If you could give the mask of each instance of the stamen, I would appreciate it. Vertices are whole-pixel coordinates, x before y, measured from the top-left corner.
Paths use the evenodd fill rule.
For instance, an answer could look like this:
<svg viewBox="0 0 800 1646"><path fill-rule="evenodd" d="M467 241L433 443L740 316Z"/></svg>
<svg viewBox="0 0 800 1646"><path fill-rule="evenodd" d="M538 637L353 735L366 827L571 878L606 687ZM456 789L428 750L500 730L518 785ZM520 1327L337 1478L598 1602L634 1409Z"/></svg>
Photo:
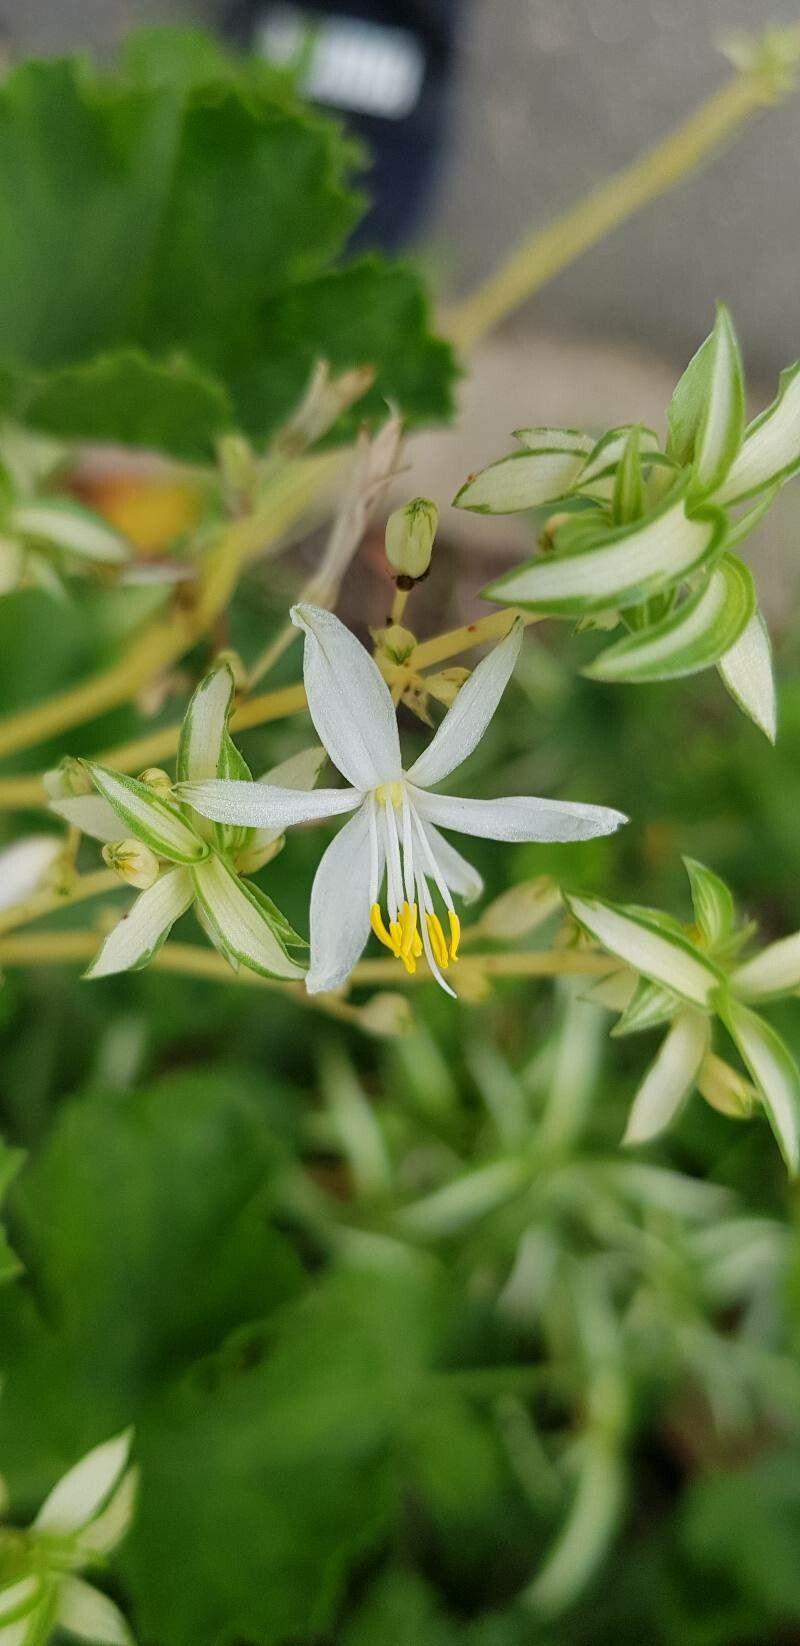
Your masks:
<svg viewBox="0 0 800 1646"><path fill-rule="evenodd" d="M417 905L415 901L412 905L406 901L401 912L401 925L402 931L401 954L404 959L414 954L415 943L419 942L417 930Z"/></svg>
<svg viewBox="0 0 800 1646"><path fill-rule="evenodd" d="M457 961L458 957L458 950L461 934L461 923L454 909L448 908L448 916L450 932L450 957L453 962Z"/></svg>
<svg viewBox="0 0 800 1646"><path fill-rule="evenodd" d="M440 921L434 913L428 913L426 917L427 925L435 958L438 964L443 971L447 970L449 963L448 947Z"/></svg>
<svg viewBox="0 0 800 1646"><path fill-rule="evenodd" d="M379 904L377 902L372 904L370 911L370 921L373 932L382 944L388 948L395 956L399 956L399 947L394 937L385 926Z"/></svg>

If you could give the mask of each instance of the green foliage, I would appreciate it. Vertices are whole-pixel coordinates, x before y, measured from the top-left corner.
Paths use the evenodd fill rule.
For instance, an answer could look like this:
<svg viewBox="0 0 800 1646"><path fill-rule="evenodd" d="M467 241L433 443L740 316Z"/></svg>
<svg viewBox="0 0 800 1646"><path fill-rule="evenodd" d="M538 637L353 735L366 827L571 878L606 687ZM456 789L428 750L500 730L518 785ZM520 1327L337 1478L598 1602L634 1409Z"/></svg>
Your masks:
<svg viewBox="0 0 800 1646"><path fill-rule="evenodd" d="M261 442L282 422L301 393L313 359L327 355L341 365L376 364L373 410L391 398L413 422L447 415L453 368L448 350L429 336L425 303L416 277L403 266L368 262L330 271L361 211L361 198L351 185L356 153L334 125L300 105L286 80L257 63L231 58L203 35L170 30L133 37L115 73L100 73L83 59L26 62L8 74L0 92L0 197L6 230L0 250L0 359L6 413L67 438L115 439L194 457L207 453L215 437L236 425Z"/></svg>

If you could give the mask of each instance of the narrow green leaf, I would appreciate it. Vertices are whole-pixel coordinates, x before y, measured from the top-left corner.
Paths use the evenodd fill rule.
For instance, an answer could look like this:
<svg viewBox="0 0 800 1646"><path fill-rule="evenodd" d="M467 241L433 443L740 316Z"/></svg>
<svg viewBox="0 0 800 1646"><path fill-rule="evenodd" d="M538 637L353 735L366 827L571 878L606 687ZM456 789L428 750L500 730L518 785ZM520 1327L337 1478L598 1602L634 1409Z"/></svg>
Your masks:
<svg viewBox="0 0 800 1646"><path fill-rule="evenodd" d="M563 498L568 494L583 465L583 453L574 449L560 450L546 448L519 451L494 462L467 480L454 499L454 506L474 512L497 514L520 512Z"/></svg>
<svg viewBox="0 0 800 1646"><path fill-rule="evenodd" d="M800 361L781 372L776 399L748 426L739 452L716 495L715 501L727 506L744 500L765 488L781 484L792 476L800 466Z"/></svg>
<svg viewBox="0 0 800 1646"><path fill-rule="evenodd" d="M680 997L662 985L640 978L633 998L629 1001L611 1032L613 1038L623 1038L629 1035L646 1031L670 1021L681 1007Z"/></svg>
<svg viewBox="0 0 800 1646"><path fill-rule="evenodd" d="M234 694L234 681L232 672L227 663L223 662L214 667L198 685L190 700L181 729L176 768L178 781L198 780L229 775L221 770L227 725Z"/></svg>
<svg viewBox="0 0 800 1646"><path fill-rule="evenodd" d="M160 798L148 785L124 774L112 771L87 761L86 768L101 795L110 803L130 832L150 846L157 854L177 863L193 863L207 855L208 846L184 821L177 807Z"/></svg>
<svg viewBox="0 0 800 1646"><path fill-rule="evenodd" d="M689 465L694 457L696 436L702 420L708 395L715 343L713 331L704 341L691 359L676 386L667 412L668 428L667 452L682 466Z"/></svg>
<svg viewBox="0 0 800 1646"><path fill-rule="evenodd" d="M612 512L615 523L625 525L637 520L643 515L645 493L640 448L641 429L634 425L628 436L616 472L613 491Z"/></svg>
<svg viewBox="0 0 800 1646"><path fill-rule="evenodd" d="M790 1051L776 1031L755 1012L731 997L722 997L718 1009L761 1095L763 1104L790 1174L795 1176L800 1162L800 1072Z"/></svg>
<svg viewBox="0 0 800 1646"><path fill-rule="evenodd" d="M712 996L723 980L719 971L708 958L698 952L685 938L665 929L646 915L594 898L583 898L564 894L566 903L574 917L596 940L603 948L655 983L661 984L691 1003L711 1009Z"/></svg>
<svg viewBox="0 0 800 1646"><path fill-rule="evenodd" d="M595 444L592 436L574 428L558 428L543 426L534 426L512 430L513 437L527 449L536 451L553 450L564 452L571 451L589 456Z"/></svg>
<svg viewBox="0 0 800 1646"><path fill-rule="evenodd" d="M215 853L193 868L193 878L199 905L217 933L223 950L234 963L241 963L266 976L288 979L301 980L305 973L287 954L280 932L275 930L269 902L233 874Z"/></svg>
<svg viewBox="0 0 800 1646"><path fill-rule="evenodd" d="M771 506L779 490L779 486L772 486L758 497L755 503L736 519L730 522L726 549L731 550L749 537Z"/></svg>
<svg viewBox="0 0 800 1646"><path fill-rule="evenodd" d="M185 868L176 868L161 876L151 888L141 893L131 907L109 934L85 975L89 979L96 979L125 971L142 969L151 960L166 938L172 926L192 903L194 891L190 875Z"/></svg>
<svg viewBox="0 0 800 1646"><path fill-rule="evenodd" d="M772 744L777 738L777 701L773 671L769 634L761 611L756 609L736 642L720 659L718 668L725 687L743 712L751 718Z"/></svg>
<svg viewBox="0 0 800 1646"><path fill-rule="evenodd" d="M779 997L800 989L800 931L769 945L737 968L731 976L731 987L740 995L749 1000L760 1000Z"/></svg>
<svg viewBox="0 0 800 1646"><path fill-rule="evenodd" d="M484 591L486 598L548 613L580 616L591 610L634 605L712 563L722 551L728 522L720 511L704 508L689 516L685 504L686 478L677 497L674 490L655 513L632 525L600 532L570 552L537 557L500 578Z"/></svg>
<svg viewBox="0 0 800 1646"><path fill-rule="evenodd" d="M683 862L688 874L696 923L709 945L716 947L727 942L733 930L735 919L735 908L733 896L727 885L714 873L694 859L684 856Z"/></svg>
<svg viewBox="0 0 800 1646"><path fill-rule="evenodd" d="M756 608L756 592L751 573L744 563L727 552L700 588L654 625L625 636L602 653L582 672L589 677L613 682L642 683L681 677L695 673L719 663L744 632Z"/></svg>
<svg viewBox="0 0 800 1646"><path fill-rule="evenodd" d="M659 443L657 433L648 427L640 425L621 425L608 430L594 445L580 473L580 487L581 491L591 481L604 476L612 476L623 455L634 427L638 428L638 446L643 458L657 452Z"/></svg>
<svg viewBox="0 0 800 1646"><path fill-rule="evenodd" d="M738 341L726 306L720 303L713 333L708 368L704 408L697 431L694 449L694 481L705 491L710 491L720 484L729 470L741 445L744 428L744 377Z"/></svg>
<svg viewBox="0 0 800 1646"><path fill-rule="evenodd" d="M131 551L122 536L93 512L65 498L53 498L17 505L10 512L7 525L11 531L47 544L86 560L104 564L121 564L129 559Z"/></svg>
<svg viewBox="0 0 800 1646"><path fill-rule="evenodd" d="M632 1105L623 1141L628 1145L645 1143L664 1131L674 1118L694 1085L710 1043L710 1023L708 1018L697 1012L684 1010L677 1016L656 1057L647 1072Z"/></svg>

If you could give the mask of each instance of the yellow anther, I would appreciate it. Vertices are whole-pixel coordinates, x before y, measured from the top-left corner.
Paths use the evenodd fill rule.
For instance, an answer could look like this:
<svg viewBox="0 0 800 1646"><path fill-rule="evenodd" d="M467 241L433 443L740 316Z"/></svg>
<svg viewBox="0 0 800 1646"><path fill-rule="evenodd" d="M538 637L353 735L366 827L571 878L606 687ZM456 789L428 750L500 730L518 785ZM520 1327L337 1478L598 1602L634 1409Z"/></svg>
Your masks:
<svg viewBox="0 0 800 1646"><path fill-rule="evenodd" d="M434 958L441 969L446 970L449 964L449 956L447 944L441 924L436 914L428 913L426 917Z"/></svg>
<svg viewBox="0 0 800 1646"><path fill-rule="evenodd" d="M379 904L374 902L370 910L370 921L373 931L381 943L385 946L395 955L399 955L399 947L393 934L393 929L387 930L383 920Z"/></svg>
<svg viewBox="0 0 800 1646"><path fill-rule="evenodd" d="M396 810L400 810L403 804L404 784L398 781L394 781L378 786L375 790L375 796L377 803L386 806L392 805Z"/></svg>
<svg viewBox="0 0 800 1646"><path fill-rule="evenodd" d="M402 942L403 932L399 921L390 919L389 930L393 945L394 955L400 959L402 956Z"/></svg>
<svg viewBox="0 0 800 1646"><path fill-rule="evenodd" d="M419 933L415 930L411 953L414 958L417 959L423 954L423 944Z"/></svg>
<svg viewBox="0 0 800 1646"><path fill-rule="evenodd" d="M417 937L417 905L404 901L400 915L400 922L402 930L401 953L404 959L414 954L414 944Z"/></svg>
<svg viewBox="0 0 800 1646"><path fill-rule="evenodd" d="M448 916L450 932L450 959L455 962L458 957L458 950L461 934L461 926L459 918L452 908L447 910Z"/></svg>

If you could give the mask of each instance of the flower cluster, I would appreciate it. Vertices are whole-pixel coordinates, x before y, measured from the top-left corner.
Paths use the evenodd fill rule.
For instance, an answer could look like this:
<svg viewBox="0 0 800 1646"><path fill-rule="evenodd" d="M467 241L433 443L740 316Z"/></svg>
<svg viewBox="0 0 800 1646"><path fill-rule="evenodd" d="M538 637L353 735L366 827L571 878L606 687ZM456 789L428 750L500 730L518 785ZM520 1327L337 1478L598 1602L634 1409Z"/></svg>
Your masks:
<svg viewBox="0 0 800 1646"><path fill-rule="evenodd" d="M769 640L750 571L733 551L748 537L800 463L800 362L782 373L775 401L745 429L745 384L739 347L727 309L720 305L714 329L693 358L676 387L667 413L668 433L663 449L655 431L637 424L611 429L598 440L575 429L527 428L514 432L521 448L470 477L455 499L459 507L492 514L525 511L555 504L557 508L544 527L538 556L489 585L487 597L541 613L578 619L582 627L621 627L626 631L583 672L604 681L643 683L689 675L715 665L731 695L771 740L775 739L776 713Z"/></svg>
<svg viewBox="0 0 800 1646"><path fill-rule="evenodd" d="M28 1531L0 1525L0 1646L43 1646L56 1628L83 1640L106 1646L132 1646L132 1635L115 1602L77 1575L83 1568L101 1566L126 1535L132 1520L136 1502L137 1470L128 1465L133 1432L128 1431L88 1452L53 1488Z"/></svg>

